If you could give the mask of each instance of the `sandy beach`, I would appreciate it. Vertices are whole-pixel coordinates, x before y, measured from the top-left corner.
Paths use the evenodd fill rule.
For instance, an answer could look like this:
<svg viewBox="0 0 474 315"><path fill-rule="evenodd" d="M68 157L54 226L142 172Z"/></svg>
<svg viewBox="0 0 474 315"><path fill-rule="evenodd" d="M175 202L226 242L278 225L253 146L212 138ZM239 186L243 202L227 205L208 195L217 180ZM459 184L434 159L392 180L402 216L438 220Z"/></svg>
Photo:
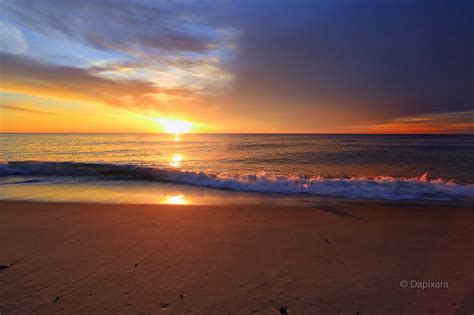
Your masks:
<svg viewBox="0 0 474 315"><path fill-rule="evenodd" d="M198 1L140 0L101 1L93 0L0 0L0 314L140 314L379 315L383 314L474 315L474 109L473 103L474 0L346 1Z"/></svg>
<svg viewBox="0 0 474 315"><path fill-rule="evenodd" d="M9 202L0 202L0 314L33 313L105 313L286 314L472 314L474 307L474 240L474 212L467 207L378 203L343 203L336 206L278 207L254 206L187 206ZM413 281L428 283L428 288L412 288ZM407 280L408 288L402 288L400 282Z"/></svg>

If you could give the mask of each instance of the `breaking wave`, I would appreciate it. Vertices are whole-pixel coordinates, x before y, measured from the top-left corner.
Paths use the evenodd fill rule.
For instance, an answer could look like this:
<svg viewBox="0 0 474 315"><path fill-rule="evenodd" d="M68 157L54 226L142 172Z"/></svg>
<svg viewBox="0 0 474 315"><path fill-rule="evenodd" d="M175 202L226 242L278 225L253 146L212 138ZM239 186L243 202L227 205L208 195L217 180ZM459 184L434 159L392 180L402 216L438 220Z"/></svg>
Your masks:
<svg viewBox="0 0 474 315"><path fill-rule="evenodd" d="M398 178L389 176L340 178L314 177L309 177L302 175L274 175L263 173L239 175L223 173L218 174L201 172L162 169L129 165L61 162L6 162L0 163L0 176L21 175L50 176L93 176L111 180L121 179L160 181L186 184L205 187L243 191L294 194L302 193L323 196L354 198L367 198L391 200L474 200L474 185L457 183L453 180L437 179L429 179L427 173L419 177L408 178L402 177Z"/></svg>

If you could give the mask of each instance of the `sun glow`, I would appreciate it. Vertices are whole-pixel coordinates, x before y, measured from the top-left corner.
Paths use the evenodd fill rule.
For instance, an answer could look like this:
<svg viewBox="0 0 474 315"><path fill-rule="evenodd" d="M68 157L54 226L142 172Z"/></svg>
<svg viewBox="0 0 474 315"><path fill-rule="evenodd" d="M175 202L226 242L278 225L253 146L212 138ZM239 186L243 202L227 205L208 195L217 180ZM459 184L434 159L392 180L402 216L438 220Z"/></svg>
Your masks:
<svg viewBox="0 0 474 315"><path fill-rule="evenodd" d="M174 196L166 196L165 200L164 201L165 204L176 205L184 205L189 204L189 201L185 199L184 195L176 195Z"/></svg>
<svg viewBox="0 0 474 315"><path fill-rule="evenodd" d="M189 133L192 128L193 123L187 121L172 119L162 118L158 118L157 120L161 125L164 131L167 133L178 135L184 133Z"/></svg>

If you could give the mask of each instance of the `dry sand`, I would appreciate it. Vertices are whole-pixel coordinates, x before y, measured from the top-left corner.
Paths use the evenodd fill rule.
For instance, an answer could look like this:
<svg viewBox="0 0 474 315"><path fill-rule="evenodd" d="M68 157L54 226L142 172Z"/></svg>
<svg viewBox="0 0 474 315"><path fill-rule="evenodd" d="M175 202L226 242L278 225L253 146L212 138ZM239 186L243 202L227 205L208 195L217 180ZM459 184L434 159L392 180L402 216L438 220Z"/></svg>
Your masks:
<svg viewBox="0 0 474 315"><path fill-rule="evenodd" d="M246 206L178 206L11 202L0 202L0 263L5 266L0 271L0 313L124 313L269 314L419 314L471 314L474 310L474 210L464 207L349 203L336 206L280 207ZM400 288L401 280L432 281L448 282L448 288Z"/></svg>

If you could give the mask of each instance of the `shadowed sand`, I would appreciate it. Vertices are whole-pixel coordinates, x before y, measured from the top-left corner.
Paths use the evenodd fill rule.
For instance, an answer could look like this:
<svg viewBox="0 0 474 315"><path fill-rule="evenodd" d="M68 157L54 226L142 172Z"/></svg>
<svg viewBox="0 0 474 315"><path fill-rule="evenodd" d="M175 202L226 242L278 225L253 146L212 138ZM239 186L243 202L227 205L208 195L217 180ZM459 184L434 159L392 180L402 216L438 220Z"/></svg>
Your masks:
<svg viewBox="0 0 474 315"><path fill-rule="evenodd" d="M249 206L178 206L12 202L0 202L0 313L122 313L273 314L397 314L472 314L474 307L474 211L468 207L349 203L335 206L281 207ZM448 288L406 289L400 287L401 280L433 281L448 282Z"/></svg>

